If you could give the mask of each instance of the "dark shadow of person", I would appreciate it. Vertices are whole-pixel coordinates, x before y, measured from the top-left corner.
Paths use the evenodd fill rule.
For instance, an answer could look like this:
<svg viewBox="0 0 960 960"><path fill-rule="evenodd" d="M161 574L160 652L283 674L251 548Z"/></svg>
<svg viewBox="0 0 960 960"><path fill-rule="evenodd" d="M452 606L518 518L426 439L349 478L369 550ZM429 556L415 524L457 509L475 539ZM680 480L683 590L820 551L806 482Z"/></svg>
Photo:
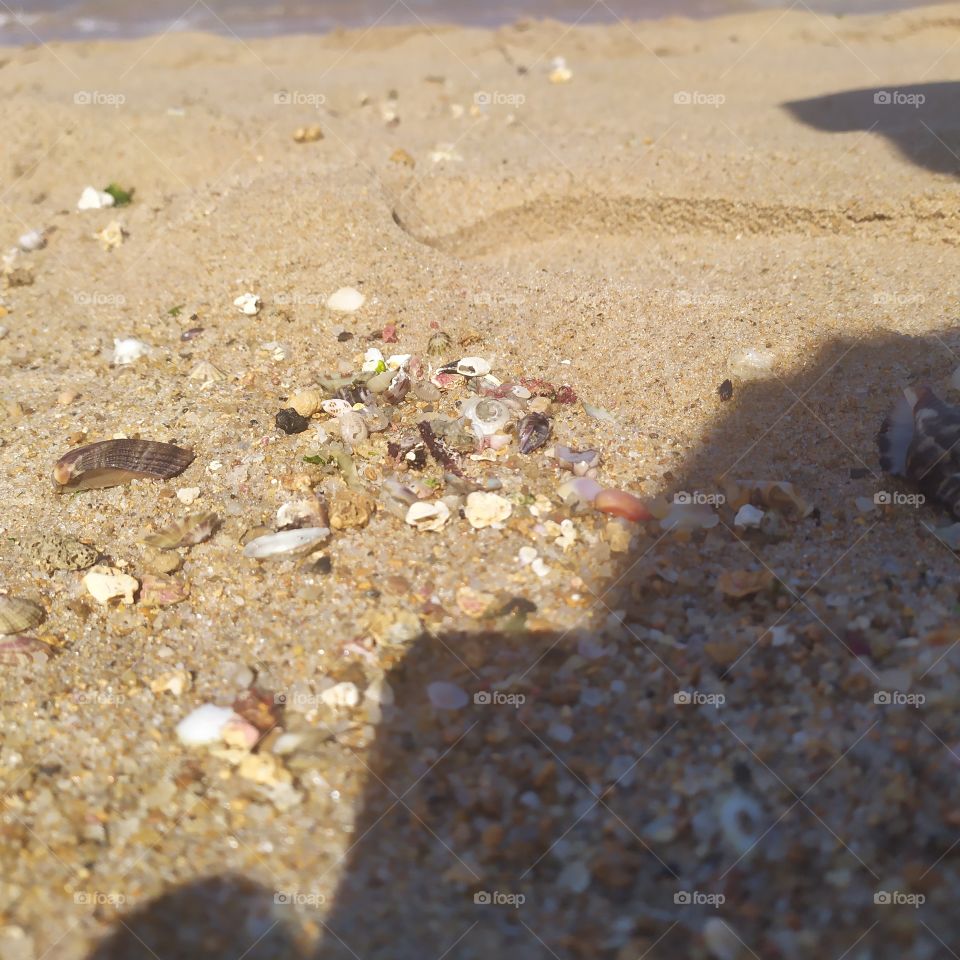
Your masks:
<svg viewBox="0 0 960 960"><path fill-rule="evenodd" d="M932 172L954 176L960 174L960 82L938 82L850 90L808 99L789 102L783 105L795 118L816 129L833 133L867 131L887 137L908 160Z"/></svg>
<svg viewBox="0 0 960 960"><path fill-rule="evenodd" d="M934 957L960 936L953 895L960 862L954 795L960 724L955 713L957 560L923 525L947 522L933 506L901 505L891 494L907 491L879 476L874 436L900 382L942 382L954 365L960 336L950 331L939 337L832 341L788 379L771 374L736 386L698 450L675 472L670 493L705 502L733 478L792 481L817 510L766 510L777 522L753 530L735 526L733 504L720 504L714 527L666 535L656 522L638 525L628 553L616 553L602 539L568 576L581 578L582 626L566 633L539 629L530 602L514 597L498 621L472 633L421 636L387 676L393 694L366 762L369 775L343 874L315 960L428 960L476 958L807 957ZM175 893L125 923L139 930L168 914ZM904 706L876 696L922 692L926 703ZM107 945L90 960L139 958ZM890 506L869 507L877 491L890 493ZM221 958L199 948L193 958Z"/></svg>

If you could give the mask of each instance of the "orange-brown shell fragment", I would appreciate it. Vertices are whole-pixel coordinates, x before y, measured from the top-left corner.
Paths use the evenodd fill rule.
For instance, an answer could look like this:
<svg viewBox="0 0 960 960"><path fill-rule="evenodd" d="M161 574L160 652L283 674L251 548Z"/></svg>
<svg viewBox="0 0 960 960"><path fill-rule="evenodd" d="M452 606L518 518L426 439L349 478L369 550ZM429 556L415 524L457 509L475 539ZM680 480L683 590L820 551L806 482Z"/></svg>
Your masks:
<svg viewBox="0 0 960 960"><path fill-rule="evenodd" d="M61 457L54 466L53 473L54 486L57 491L95 489L119 485L135 479L169 479L179 474L191 464L195 456L192 450L161 442L145 440L118 439L92 443L73 450Z"/></svg>

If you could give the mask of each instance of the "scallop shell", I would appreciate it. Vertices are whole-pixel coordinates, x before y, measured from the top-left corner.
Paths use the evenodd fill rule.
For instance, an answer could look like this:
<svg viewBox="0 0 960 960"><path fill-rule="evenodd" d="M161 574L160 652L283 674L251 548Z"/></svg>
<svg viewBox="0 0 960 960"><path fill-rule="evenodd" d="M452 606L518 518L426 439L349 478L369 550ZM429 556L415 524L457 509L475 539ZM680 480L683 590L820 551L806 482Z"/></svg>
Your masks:
<svg viewBox="0 0 960 960"><path fill-rule="evenodd" d="M4 596L0 598L0 635L15 634L32 628L38 625L44 619L44 610L35 602L20 598Z"/></svg>
<svg viewBox="0 0 960 960"><path fill-rule="evenodd" d="M53 477L56 491L94 489L119 485L134 479L169 479L183 472L195 459L193 451L172 444L146 440L117 439L92 443L73 450L61 457L54 466Z"/></svg>
<svg viewBox="0 0 960 960"><path fill-rule="evenodd" d="M163 550L169 550L201 543L210 538L215 531L219 522L218 516L212 512L198 512L187 516L182 520L175 521L157 533L148 535L143 538L143 542L150 546Z"/></svg>

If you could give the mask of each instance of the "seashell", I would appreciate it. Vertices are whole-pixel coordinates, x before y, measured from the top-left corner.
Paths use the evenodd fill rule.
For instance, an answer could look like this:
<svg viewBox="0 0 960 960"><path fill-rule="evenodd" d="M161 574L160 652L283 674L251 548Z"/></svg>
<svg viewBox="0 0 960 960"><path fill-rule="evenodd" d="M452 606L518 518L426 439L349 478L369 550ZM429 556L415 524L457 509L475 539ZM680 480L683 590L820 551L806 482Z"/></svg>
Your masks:
<svg viewBox="0 0 960 960"><path fill-rule="evenodd" d="M163 550L168 550L202 543L213 535L219 523L219 517L214 512L198 512L187 516L183 520L175 521L165 528L156 533L145 536L142 541L150 546Z"/></svg>
<svg viewBox="0 0 960 960"><path fill-rule="evenodd" d="M369 433L381 432L387 429L390 424L390 420L385 411L374 405L366 405L363 410L359 412L366 426Z"/></svg>
<svg viewBox="0 0 960 960"><path fill-rule="evenodd" d="M92 186L87 186L82 192L77 204L78 211L83 211L115 206L115 199L113 195L104 191L98 190Z"/></svg>
<svg viewBox="0 0 960 960"><path fill-rule="evenodd" d="M44 611L36 602L20 598L4 596L0 598L0 635L19 633L37 626L44 618Z"/></svg>
<svg viewBox="0 0 960 960"><path fill-rule="evenodd" d="M112 221L100 231L95 233L94 236L100 242L101 248L105 251L109 251L122 245L127 234L120 220Z"/></svg>
<svg viewBox="0 0 960 960"><path fill-rule="evenodd" d="M297 413L304 417L310 417L320 409L323 401L322 393L315 389L308 389L295 393L289 400L289 406L293 408Z"/></svg>
<svg viewBox="0 0 960 960"><path fill-rule="evenodd" d="M484 376L490 373L491 365L487 360L477 357L465 357L458 361L456 365L456 372L462 376L470 378Z"/></svg>
<svg viewBox="0 0 960 960"><path fill-rule="evenodd" d="M653 516L641 499L627 492L614 489L604 489L596 497L593 503L594 507L602 512L621 517L635 522L653 519Z"/></svg>
<svg viewBox="0 0 960 960"><path fill-rule="evenodd" d="M145 343L135 338L126 338L120 339L114 338L113 363L118 366L131 364L149 353L151 348Z"/></svg>
<svg viewBox="0 0 960 960"><path fill-rule="evenodd" d="M512 506L508 500L494 493L473 491L467 497L464 513L469 523L476 529L480 529L501 524L511 516Z"/></svg>
<svg viewBox="0 0 960 960"><path fill-rule="evenodd" d="M411 388L412 382L409 376L401 369L393 377L388 388L384 394L384 400L388 403L395 405L400 403L405 399Z"/></svg>
<svg viewBox="0 0 960 960"><path fill-rule="evenodd" d="M389 370L380 370L366 382L366 387L371 393L379 395L384 393L389 389L394 377L394 372Z"/></svg>
<svg viewBox="0 0 960 960"><path fill-rule="evenodd" d="M903 389L903 394L883 423L877 438L882 468L891 475L906 477L928 498L946 507L960 521L960 451L956 448L960 437L960 407L948 405L939 399L930 388L924 387Z"/></svg>
<svg viewBox="0 0 960 960"><path fill-rule="evenodd" d="M342 399L336 398L332 399L323 400L320 405L321 409L326 413L333 416L338 416L352 409L352 405L349 401Z"/></svg>
<svg viewBox="0 0 960 960"><path fill-rule="evenodd" d="M430 336L427 346L427 354L434 356L441 356L447 353L452 345L452 339L448 334L442 331L438 331Z"/></svg>
<svg viewBox="0 0 960 960"><path fill-rule="evenodd" d="M362 372L369 373L378 373L383 372L386 368L385 358L379 348L371 347L364 353L364 360L361 368Z"/></svg>
<svg viewBox="0 0 960 960"><path fill-rule="evenodd" d="M672 530L677 531L686 530L709 529L719 524L719 517L712 506L706 503L684 502L675 500L670 505L669 510L660 520L660 525L663 530Z"/></svg>
<svg viewBox="0 0 960 960"><path fill-rule="evenodd" d="M738 511L734 518L734 526L744 528L759 527L764 516L764 512L750 504L744 504ZM869 506L874 507L872 499Z"/></svg>
<svg viewBox="0 0 960 960"><path fill-rule="evenodd" d="M599 483L591 478L584 476L569 480L560 485L558 492L565 501L570 497L592 504L596 498L604 489Z"/></svg>
<svg viewBox="0 0 960 960"><path fill-rule="evenodd" d="M92 443L73 450L61 457L54 466L53 477L55 487L57 491L106 488L128 482L134 479L169 479L183 472L193 461L195 456L192 450L161 442L145 440L118 439Z"/></svg>
<svg viewBox="0 0 960 960"><path fill-rule="evenodd" d="M0 638L0 664L7 665L14 665L19 662L29 660L35 665L49 658L52 652L51 647L42 641L33 637L21 635Z"/></svg>
<svg viewBox="0 0 960 960"><path fill-rule="evenodd" d="M110 600L120 598L123 604L130 605L134 603L134 596L140 585L137 579L117 569L107 566L101 565L93 568L86 574L82 581L88 592L100 603L106 605Z"/></svg>
<svg viewBox="0 0 960 960"><path fill-rule="evenodd" d="M31 230L19 236L18 245L21 251L26 252L34 252L41 249L46 246L47 241L44 232L40 230Z"/></svg>
<svg viewBox="0 0 960 960"><path fill-rule="evenodd" d="M232 709L206 703L195 709L177 725L175 731L180 742L186 745L207 745L219 742L228 723L235 718L239 719Z"/></svg>
<svg viewBox="0 0 960 960"><path fill-rule="evenodd" d="M541 413L530 413L521 419L518 425L519 448L522 454L529 454L543 446L549 437L552 429L551 421Z"/></svg>
<svg viewBox="0 0 960 960"><path fill-rule="evenodd" d="M561 467L570 470L577 476L586 476L589 470L596 468L600 464L601 455L600 451L595 450L575 451L566 446L556 445L553 451L553 455L560 463Z"/></svg>
<svg viewBox="0 0 960 960"><path fill-rule="evenodd" d="M189 374L190 379L203 381L203 385L224 381L227 377L226 374L209 361L201 361Z"/></svg>
<svg viewBox="0 0 960 960"><path fill-rule="evenodd" d="M396 354L389 356L386 360L386 365L389 370L394 371L400 371L405 368L412 358L413 354Z"/></svg>
<svg viewBox="0 0 960 960"><path fill-rule="evenodd" d="M469 421L474 433L481 439L500 432L512 416L510 408L500 400L488 398L473 398L461 403L461 409L465 418Z"/></svg>
<svg viewBox="0 0 960 960"><path fill-rule="evenodd" d="M189 585L185 582L169 576L153 574L145 574L141 582L140 601L144 606L169 606L184 601L189 595Z"/></svg>
<svg viewBox="0 0 960 960"><path fill-rule="evenodd" d="M310 548L329 537L331 530L327 527L311 527L284 531L259 537L246 544L243 551L245 557L256 559L262 559L277 555L292 553Z"/></svg>
<svg viewBox="0 0 960 960"><path fill-rule="evenodd" d="M327 308L336 312L352 313L359 309L364 303L366 298L362 293L352 287L342 287L329 296L325 304Z"/></svg>
<svg viewBox="0 0 960 960"><path fill-rule="evenodd" d="M280 530L312 527L325 527L328 523L326 507L320 499L315 496L310 496L286 502L278 509L276 517L277 526Z"/></svg>
<svg viewBox="0 0 960 960"><path fill-rule="evenodd" d="M585 413L591 418L613 423L617 422L613 414L604 409L587 403L588 402L582 401L582 405Z"/></svg>
<svg viewBox="0 0 960 960"><path fill-rule="evenodd" d="M99 551L94 547L72 537L53 534L41 534L21 542L21 547L26 556L48 572L59 570L81 570L92 566L99 557Z"/></svg>
<svg viewBox="0 0 960 960"><path fill-rule="evenodd" d="M258 314L261 308L261 299L255 294L247 292L237 297L233 302L234 306L241 312L249 316L253 316Z"/></svg>
<svg viewBox="0 0 960 960"><path fill-rule="evenodd" d="M363 442L369 437L369 431L367 425L363 417L357 412L353 410L346 410L337 419L342 439L351 447Z"/></svg>
<svg viewBox="0 0 960 960"><path fill-rule="evenodd" d="M443 501L420 501L412 504L407 511L405 521L420 530L433 531L440 530L450 518L450 510Z"/></svg>

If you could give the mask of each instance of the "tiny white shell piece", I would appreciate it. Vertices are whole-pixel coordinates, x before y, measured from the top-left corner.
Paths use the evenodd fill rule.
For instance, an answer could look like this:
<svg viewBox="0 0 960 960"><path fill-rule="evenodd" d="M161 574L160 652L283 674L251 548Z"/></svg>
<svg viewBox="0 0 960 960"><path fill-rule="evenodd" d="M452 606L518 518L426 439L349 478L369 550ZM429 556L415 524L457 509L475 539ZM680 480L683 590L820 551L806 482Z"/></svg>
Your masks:
<svg viewBox="0 0 960 960"><path fill-rule="evenodd" d="M356 684L345 680L330 687L320 693L320 700L330 706L338 708L353 708L359 703L360 695Z"/></svg>
<svg viewBox="0 0 960 960"><path fill-rule="evenodd" d="M126 338L120 339L114 338L113 364L118 365L124 365L132 363L149 353L151 348L145 343L135 338Z"/></svg>
<svg viewBox="0 0 960 960"><path fill-rule="evenodd" d="M259 537L246 544L242 554L247 558L261 559L300 550L326 539L330 533L329 527L311 527L284 531Z"/></svg>
<svg viewBox="0 0 960 960"><path fill-rule="evenodd" d="M253 316L257 314L261 307L261 302L259 297L255 294L248 292L239 296L233 301L234 305L243 313L249 316Z"/></svg>
<svg viewBox="0 0 960 960"><path fill-rule="evenodd" d="M361 292L351 287L342 287L329 296L326 302L326 307L337 312L352 313L359 309L364 303L366 298Z"/></svg>
<svg viewBox="0 0 960 960"><path fill-rule="evenodd" d="M759 527L764 515L763 511L750 504L744 504L737 513L734 519L734 525L737 527L749 528L750 527Z"/></svg>
<svg viewBox="0 0 960 960"><path fill-rule="evenodd" d="M456 372L461 375L467 377L477 377L484 376L490 373L491 365L487 360L477 357L465 357L459 361L456 368Z"/></svg>
<svg viewBox="0 0 960 960"><path fill-rule="evenodd" d="M181 743L188 745L207 745L219 742L227 725L235 719L241 719L230 708L220 707L210 703L206 703L191 712L176 726L176 734Z"/></svg>
<svg viewBox="0 0 960 960"><path fill-rule="evenodd" d="M508 500L496 494L479 491L474 491L468 495L464 512L469 523L476 529L499 525L507 519L512 514L512 506Z"/></svg>
<svg viewBox="0 0 960 960"><path fill-rule="evenodd" d="M587 477L577 477L561 484L558 490L561 497L566 500L569 495L588 503L592 503L604 488L594 479Z"/></svg>
<svg viewBox="0 0 960 960"><path fill-rule="evenodd" d="M419 501L412 504L409 508L406 515L406 522L420 530L434 531L440 530L450 518L450 511L447 505L442 501Z"/></svg>
<svg viewBox="0 0 960 960"><path fill-rule="evenodd" d="M382 352L377 348L373 347L368 349L365 353L362 368L362 372L371 372L379 370L382 363L385 367L385 361Z"/></svg>
<svg viewBox="0 0 960 960"><path fill-rule="evenodd" d="M106 604L112 599L121 598L122 603L129 605L134 603L134 595L140 585L137 579L117 569L107 566L99 565L92 568L84 577L82 581L88 592L101 604Z"/></svg>
<svg viewBox="0 0 960 960"><path fill-rule="evenodd" d="M83 191L77 205L77 209L81 211L104 208L113 206L115 202L115 198L110 194L99 190L91 186L87 186Z"/></svg>
<svg viewBox="0 0 960 960"><path fill-rule="evenodd" d="M392 355L386 359L387 368L391 370L399 370L404 368L410 360L412 355L410 354Z"/></svg>
<svg viewBox="0 0 960 960"><path fill-rule="evenodd" d="M43 248L47 242L43 231L37 230L30 230L19 237L18 242L19 249L25 252L33 252Z"/></svg>

